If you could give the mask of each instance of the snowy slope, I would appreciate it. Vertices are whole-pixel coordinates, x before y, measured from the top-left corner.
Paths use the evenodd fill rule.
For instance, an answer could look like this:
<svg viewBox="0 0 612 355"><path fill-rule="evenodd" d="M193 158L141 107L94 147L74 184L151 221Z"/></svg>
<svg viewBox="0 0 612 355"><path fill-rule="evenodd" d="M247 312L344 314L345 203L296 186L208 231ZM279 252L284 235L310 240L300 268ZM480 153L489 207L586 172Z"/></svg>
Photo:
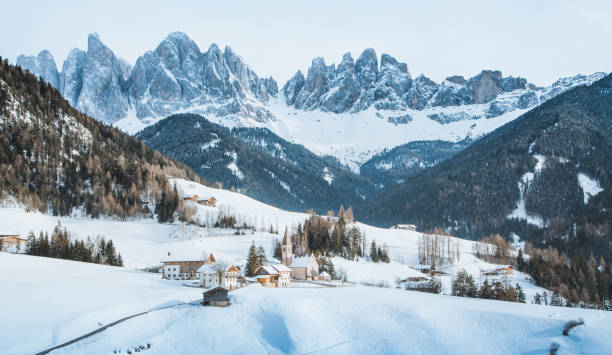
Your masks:
<svg viewBox="0 0 612 355"><path fill-rule="evenodd" d="M125 316L158 307L197 299L200 295L200 289L181 287L180 283L161 280L158 275L115 267L23 255L0 253L0 266L5 270L0 277L1 286L0 301L3 305L0 329L0 354L22 354L33 353L69 340Z"/></svg>
<svg viewBox="0 0 612 355"><path fill-rule="evenodd" d="M107 219L92 219L85 217L57 217L39 213L27 213L21 207L3 208L0 214L0 225L11 226L11 230L25 235L32 230L38 234L41 230L51 232L58 221L72 233L73 237L83 239L90 235L93 239L100 234L113 240L124 261L125 266L131 269L157 265L167 254L176 255L200 256L205 252L213 252L217 259L242 266L251 243L263 246L268 256L272 255L273 239L281 239L282 235L268 233L270 227L282 234L286 226L291 230L308 218L308 214L285 211L262 203L240 193L209 187L181 179L172 179L180 194L196 194L202 197L214 196L217 200L217 207L211 207L190 203L196 210L193 220L208 227L200 227L177 222L170 224L158 224L155 220L143 219L123 221ZM357 222L355 224L365 236L367 245L374 239L378 245L387 245L392 263L373 263L365 260L351 261L338 257L333 258L334 264L345 271L349 282L376 284L382 282L394 288L396 279L421 275L409 266L418 264L418 244L421 233L404 230L378 228ZM476 258L473 254L473 247L477 242L451 237L451 243L459 245L460 259L453 265L437 267L451 275L465 268L477 281L480 276L480 271L493 269L493 265ZM256 232L249 232L245 235L235 236L233 230L211 227L220 213L226 215L235 215L238 223L256 227ZM513 284L519 281L529 300L534 293L544 291L527 280L525 275L518 273L508 280ZM451 276L441 277L444 293L450 292Z"/></svg>
<svg viewBox="0 0 612 355"><path fill-rule="evenodd" d="M553 340L559 342L567 353L608 347L611 339L600 336L612 323L607 313L516 304L424 294L398 290L354 286L339 289L302 287L298 289L268 290L251 287L233 293L233 306L227 309L204 309L198 306L186 306L158 311L128 321L56 353L106 353L148 343L154 344L149 353L193 353L204 347L212 352L240 353L247 349L252 353L303 353L311 351L326 353L399 353L412 352L461 353L491 351L495 353L520 353L528 351L544 351ZM167 255L199 256L206 251L212 251L217 259L241 265L251 244L262 245L271 256L273 239L281 236L258 230L252 234L234 236L232 230L180 224L158 224L155 220L139 219L125 221L79 217L56 217L5 204L0 210L0 226L21 233L51 231L59 220L78 239L101 234L112 239L125 262L126 268L112 267L52 259L0 253L0 267L11 271L0 274L0 285L7 285L0 294L0 303L16 305L5 310L0 328L0 353L17 354L34 352L58 344L122 317L159 307L200 298L201 289L181 286L181 282L160 280L160 275L129 270L160 263ZM421 275L409 266L418 263L417 248L420 233L405 230L381 229L356 222L369 241L388 246L392 262L388 264L332 258L336 268L346 271L349 282L395 286L395 279ZM284 211L264 204L238 193L208 187L184 180L172 180L180 192L215 197L218 201L217 207L194 205L197 210L196 217L206 224L220 213L230 213L242 220L267 230L270 225L282 232L285 226L292 227L308 218L307 214ZM495 267L476 258L471 250L475 242L453 238L451 242L459 244L460 259L454 264L439 268L450 274L441 278L444 294L450 291L451 276L463 268L479 280L480 271ZM561 339L560 330L564 322L580 316L586 318L588 330L578 329L573 337ZM529 299L542 289L533 285L525 274L517 273L508 279L511 284L520 283ZM532 335L531 339L515 348L514 340Z"/></svg>
<svg viewBox="0 0 612 355"><path fill-rule="evenodd" d="M419 353L458 354L490 353L495 354L546 353L552 341L561 344L561 354L601 354L612 346L612 313L579 309L550 307L444 296L398 290L366 287L265 289L255 285L231 293L232 306L225 308L205 308L195 304L155 311L126 321L84 340L53 352L57 354L105 354L150 344L147 354L212 353L241 354L319 353L332 354L360 353L367 354ZM200 289L177 286L177 282L158 280L155 275L123 270L118 268L19 255L0 254L0 266L16 271L0 274L0 283L12 285L9 290L0 293L0 300L12 306L4 314L0 329L0 354L33 353L82 334L123 316L200 297ZM561 335L563 323L583 317L587 326L576 328L568 338Z"/></svg>

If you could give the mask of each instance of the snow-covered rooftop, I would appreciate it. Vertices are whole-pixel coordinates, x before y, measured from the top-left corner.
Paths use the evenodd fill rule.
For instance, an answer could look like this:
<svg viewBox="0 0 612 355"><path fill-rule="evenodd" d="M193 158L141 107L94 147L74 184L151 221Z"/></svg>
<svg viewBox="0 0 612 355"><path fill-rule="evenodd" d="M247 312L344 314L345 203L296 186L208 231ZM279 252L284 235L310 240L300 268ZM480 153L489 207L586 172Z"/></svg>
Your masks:
<svg viewBox="0 0 612 355"><path fill-rule="evenodd" d="M301 257L297 257L292 261L291 265L292 269L294 267L307 267L311 259L311 256L303 256Z"/></svg>

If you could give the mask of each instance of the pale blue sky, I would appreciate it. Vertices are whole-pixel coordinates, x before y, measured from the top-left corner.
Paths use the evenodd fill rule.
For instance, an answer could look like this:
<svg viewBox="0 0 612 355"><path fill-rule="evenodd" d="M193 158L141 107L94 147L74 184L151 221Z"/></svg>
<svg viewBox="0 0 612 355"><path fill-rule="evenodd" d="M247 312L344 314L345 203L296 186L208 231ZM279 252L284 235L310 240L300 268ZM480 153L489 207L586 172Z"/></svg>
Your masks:
<svg viewBox="0 0 612 355"><path fill-rule="evenodd" d="M300 68L305 72L313 57L322 55L328 63L339 62L343 53L350 51L356 59L364 48L373 47L378 54L387 53L406 63L413 77L422 73L437 81L454 74L470 77L483 69L499 69L507 75L523 76L537 85L548 85L561 76L612 70L612 1L424 1L412 3L407 1L246 1L106 1L5 1L0 29L0 55L14 62L19 54L36 54L42 49L50 49L60 69L65 57L72 46L86 49L88 32L98 32L102 40L118 55L132 63L147 50L152 50L169 33L178 30L185 32L205 51L213 41L221 46L230 45L261 76L273 75L281 85Z"/></svg>

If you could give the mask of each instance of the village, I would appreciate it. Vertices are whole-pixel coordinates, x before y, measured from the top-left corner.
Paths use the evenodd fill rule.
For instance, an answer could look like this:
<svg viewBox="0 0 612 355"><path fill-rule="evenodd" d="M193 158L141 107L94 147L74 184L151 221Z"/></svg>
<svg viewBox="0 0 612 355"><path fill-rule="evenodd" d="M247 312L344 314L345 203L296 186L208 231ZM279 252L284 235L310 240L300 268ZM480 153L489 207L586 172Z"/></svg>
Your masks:
<svg viewBox="0 0 612 355"><path fill-rule="evenodd" d="M205 305L222 306L229 305L228 292L254 283L269 288L292 287L291 282L311 282L315 284L322 284L333 285L331 275L325 271L320 271L318 263L313 254L305 255L298 255L293 253L292 240L286 227L282 243L282 259L280 263L264 263L256 267L252 276L247 276L248 272L245 265L233 265L216 259L213 253L206 253L200 257L168 256L162 260L162 264L157 267L150 268L146 271L162 273L162 279L188 281L185 285L192 287L197 286L208 290L204 292L203 302Z"/></svg>

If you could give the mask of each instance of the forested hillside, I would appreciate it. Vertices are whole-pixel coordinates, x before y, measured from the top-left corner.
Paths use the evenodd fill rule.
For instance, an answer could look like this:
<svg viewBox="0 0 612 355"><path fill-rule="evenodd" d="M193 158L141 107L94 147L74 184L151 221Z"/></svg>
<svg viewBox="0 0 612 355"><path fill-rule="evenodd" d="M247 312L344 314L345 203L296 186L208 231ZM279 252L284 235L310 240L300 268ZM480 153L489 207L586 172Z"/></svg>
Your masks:
<svg viewBox="0 0 612 355"><path fill-rule="evenodd" d="M434 166L456 154L473 142L467 138L458 142L453 142L437 140L431 141L416 141L398 146L390 150L386 150L376 155L361 165L360 170L361 175L369 178L376 183L385 185L402 182L406 179L417 174L423 170Z"/></svg>
<svg viewBox="0 0 612 355"><path fill-rule="evenodd" d="M74 207L84 207L85 212L91 216L108 215L124 217L150 213L144 202L155 202L163 190L169 188L167 175L199 180L198 176L183 164L175 162L152 150L138 140L77 111L52 86L21 68L0 60L0 197L12 196L33 208L59 215L70 214Z"/></svg>
<svg viewBox="0 0 612 355"><path fill-rule="evenodd" d="M612 256L612 75L589 86L577 87L541 105L479 140L452 158L407 180L402 184L389 187L357 209L356 214L360 219L381 225L414 222L421 230L437 226L451 228L457 235L479 237L498 231L508 237L513 231L523 238L543 246L552 245L569 254Z"/></svg>
<svg viewBox="0 0 612 355"><path fill-rule="evenodd" d="M135 135L149 146L172 158L183 162L191 167L201 176L211 182L217 182L227 189L235 189L260 201L286 209L301 211L312 208L320 212L335 210L341 205L351 206L372 191L372 186L368 180L352 173L334 159L329 157L319 157L301 146L287 142L266 129L250 128L239 128L231 130L210 122L202 116L191 114L172 115Z"/></svg>

